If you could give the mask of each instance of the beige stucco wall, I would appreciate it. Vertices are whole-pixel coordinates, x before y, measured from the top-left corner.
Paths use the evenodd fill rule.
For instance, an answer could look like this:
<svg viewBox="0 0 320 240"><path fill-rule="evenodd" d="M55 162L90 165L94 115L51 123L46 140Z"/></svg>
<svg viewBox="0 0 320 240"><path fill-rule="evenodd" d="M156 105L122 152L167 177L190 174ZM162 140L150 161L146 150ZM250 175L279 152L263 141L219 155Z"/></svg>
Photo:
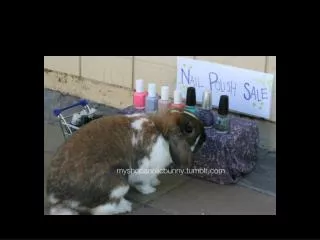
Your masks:
<svg viewBox="0 0 320 240"><path fill-rule="evenodd" d="M157 83L159 92L161 84L168 84L173 89L175 88L176 74L176 56L44 56L44 87L86 98L102 103L117 107L124 107L132 104L132 91L134 80L140 78L144 79L146 85L149 81ZM251 69L266 72L276 73L276 56L185 56L191 58L211 61L238 67ZM261 145L275 151L276 147L276 81L275 79L273 91L273 98L271 122L263 121L259 120L259 124L261 139Z"/></svg>

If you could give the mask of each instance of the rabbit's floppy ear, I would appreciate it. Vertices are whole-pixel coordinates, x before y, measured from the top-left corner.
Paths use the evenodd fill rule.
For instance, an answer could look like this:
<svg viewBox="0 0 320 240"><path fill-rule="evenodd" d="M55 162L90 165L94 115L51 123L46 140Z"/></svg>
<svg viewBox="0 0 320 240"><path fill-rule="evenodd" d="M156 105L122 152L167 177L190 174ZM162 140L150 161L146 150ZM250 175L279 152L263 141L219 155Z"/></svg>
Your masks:
<svg viewBox="0 0 320 240"><path fill-rule="evenodd" d="M169 148L171 156L172 159L175 165L179 168L190 168L192 163L192 153L190 147L190 146L183 137L181 133L180 135L174 135L170 136L169 141Z"/></svg>
<svg viewBox="0 0 320 240"><path fill-rule="evenodd" d="M176 128L170 132L169 139L169 147L171 156L174 163L180 168L190 168L192 164L192 158L193 152L197 152L203 144L206 138L203 125L201 121L193 114L185 111L179 114L177 119L176 117ZM178 111L170 110L171 114L173 114Z"/></svg>
<svg viewBox="0 0 320 240"><path fill-rule="evenodd" d="M189 168L192 163L192 153L198 151L201 147L205 140L205 134L203 125L201 121L194 115L190 113L186 112L182 112L175 110L171 110L163 115L152 117L155 124L159 130L165 138L169 143L169 148L171 157L174 163L180 168Z"/></svg>

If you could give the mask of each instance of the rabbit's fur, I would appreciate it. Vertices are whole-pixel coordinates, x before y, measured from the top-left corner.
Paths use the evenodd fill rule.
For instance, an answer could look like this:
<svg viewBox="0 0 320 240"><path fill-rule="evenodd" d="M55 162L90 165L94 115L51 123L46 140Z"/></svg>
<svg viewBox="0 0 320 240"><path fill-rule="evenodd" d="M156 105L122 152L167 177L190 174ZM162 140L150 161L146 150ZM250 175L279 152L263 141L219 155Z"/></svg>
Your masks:
<svg viewBox="0 0 320 240"><path fill-rule="evenodd" d="M106 116L92 121L82 127L71 136L57 151L52 160L47 179L47 191L50 208L50 214L75 215L81 214L100 215L107 215L131 212L131 203L124 198L131 185L143 194L149 194L156 191L156 186L160 183L157 177L159 173L153 171L149 173L128 172L124 169L144 169L159 170L164 169L173 163L179 168L189 168L192 163L192 151L197 152L205 141L205 133L202 123L193 114L176 112L170 112L160 115L132 115ZM122 172L116 171L123 168Z"/></svg>

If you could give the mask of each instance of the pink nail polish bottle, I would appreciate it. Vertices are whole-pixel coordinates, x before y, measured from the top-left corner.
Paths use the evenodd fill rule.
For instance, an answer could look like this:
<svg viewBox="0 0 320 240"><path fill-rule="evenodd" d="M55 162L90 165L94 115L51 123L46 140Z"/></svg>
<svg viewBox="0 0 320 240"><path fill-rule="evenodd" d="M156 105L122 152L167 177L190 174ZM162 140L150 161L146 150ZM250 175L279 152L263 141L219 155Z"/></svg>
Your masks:
<svg viewBox="0 0 320 240"><path fill-rule="evenodd" d="M144 90L144 81L142 79L138 79L137 81L136 79L136 90L133 97L133 104L135 108L141 110L141 109L145 109L146 93Z"/></svg>
<svg viewBox="0 0 320 240"><path fill-rule="evenodd" d="M175 110L183 111L185 106L185 105L182 101L182 96L180 91L179 90L175 90L174 93L174 100L172 104L170 105L170 109Z"/></svg>

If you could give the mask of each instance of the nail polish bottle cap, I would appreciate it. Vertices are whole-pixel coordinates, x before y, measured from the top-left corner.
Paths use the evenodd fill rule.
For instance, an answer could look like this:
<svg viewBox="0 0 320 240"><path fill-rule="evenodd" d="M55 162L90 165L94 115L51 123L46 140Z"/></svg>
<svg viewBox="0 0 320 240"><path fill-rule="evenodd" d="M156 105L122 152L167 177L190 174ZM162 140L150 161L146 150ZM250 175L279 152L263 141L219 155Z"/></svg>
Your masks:
<svg viewBox="0 0 320 240"><path fill-rule="evenodd" d="M142 79L138 79L137 81L136 79L136 91L137 93L141 93L144 92L144 81Z"/></svg>
<svg viewBox="0 0 320 240"><path fill-rule="evenodd" d="M169 99L169 87L167 86L162 86L161 89L161 100L168 101Z"/></svg>
<svg viewBox="0 0 320 240"><path fill-rule="evenodd" d="M187 92L186 101L186 105L191 106L195 106L196 104L196 95L195 88L193 87L188 87Z"/></svg>
<svg viewBox="0 0 320 240"><path fill-rule="evenodd" d="M174 104L181 104L182 103L182 99L181 92L179 90L175 90L174 93Z"/></svg>
<svg viewBox="0 0 320 240"><path fill-rule="evenodd" d="M156 84L154 83L149 83L148 86L148 97L156 97Z"/></svg>
<svg viewBox="0 0 320 240"><path fill-rule="evenodd" d="M219 104L218 113L221 115L227 115L229 110L229 99L227 95L223 95L221 96L220 97Z"/></svg>
<svg viewBox="0 0 320 240"><path fill-rule="evenodd" d="M202 108L208 110L212 109L212 98L211 91L207 89L203 92L202 103Z"/></svg>

